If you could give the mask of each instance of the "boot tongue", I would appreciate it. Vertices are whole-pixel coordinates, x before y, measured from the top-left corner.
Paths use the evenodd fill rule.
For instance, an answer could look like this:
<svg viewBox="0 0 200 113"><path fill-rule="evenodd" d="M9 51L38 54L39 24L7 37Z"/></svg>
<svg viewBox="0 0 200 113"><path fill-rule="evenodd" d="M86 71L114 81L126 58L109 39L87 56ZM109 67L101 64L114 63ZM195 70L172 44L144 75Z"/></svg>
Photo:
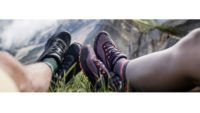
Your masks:
<svg viewBox="0 0 200 113"><path fill-rule="evenodd" d="M107 42L106 44L105 42L104 49L104 50L106 54L107 60L111 70L113 70L113 68L118 60L122 58L128 59L127 58L127 56L120 51L113 43L109 42Z"/></svg>

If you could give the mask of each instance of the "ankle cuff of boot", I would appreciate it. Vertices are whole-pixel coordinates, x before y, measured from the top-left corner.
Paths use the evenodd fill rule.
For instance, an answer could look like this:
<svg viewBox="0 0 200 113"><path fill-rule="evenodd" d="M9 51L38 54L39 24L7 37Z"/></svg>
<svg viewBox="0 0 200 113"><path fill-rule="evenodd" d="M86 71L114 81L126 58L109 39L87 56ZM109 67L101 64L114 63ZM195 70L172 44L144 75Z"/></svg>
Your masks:
<svg viewBox="0 0 200 113"><path fill-rule="evenodd" d="M121 66L120 71L120 75L122 79L123 83L124 91L127 91L128 89L126 77L126 68L128 64L129 61L128 60Z"/></svg>

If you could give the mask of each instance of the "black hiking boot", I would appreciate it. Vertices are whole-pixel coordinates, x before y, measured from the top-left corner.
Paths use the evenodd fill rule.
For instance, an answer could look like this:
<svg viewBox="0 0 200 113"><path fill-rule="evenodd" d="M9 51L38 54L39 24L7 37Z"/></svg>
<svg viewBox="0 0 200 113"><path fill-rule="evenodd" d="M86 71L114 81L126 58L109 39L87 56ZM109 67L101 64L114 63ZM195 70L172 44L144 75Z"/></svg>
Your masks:
<svg viewBox="0 0 200 113"><path fill-rule="evenodd" d="M76 75L81 71L81 69L79 65L79 58L82 46L82 45L78 43L75 43L71 44L66 53L64 56L64 59L60 67L57 71L55 77L56 80L60 80L61 79L65 76L65 84L67 83Z"/></svg>

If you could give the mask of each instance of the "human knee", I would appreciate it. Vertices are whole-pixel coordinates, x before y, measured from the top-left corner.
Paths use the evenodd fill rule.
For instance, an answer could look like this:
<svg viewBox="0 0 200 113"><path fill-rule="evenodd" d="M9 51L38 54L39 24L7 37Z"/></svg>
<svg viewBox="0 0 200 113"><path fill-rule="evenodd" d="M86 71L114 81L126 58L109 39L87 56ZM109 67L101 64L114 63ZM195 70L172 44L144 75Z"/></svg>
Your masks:
<svg viewBox="0 0 200 113"><path fill-rule="evenodd" d="M0 52L0 68L4 69L7 73L11 75L16 75L14 76L19 75L24 75L24 66L21 64L8 53L6 52Z"/></svg>
<svg viewBox="0 0 200 113"><path fill-rule="evenodd" d="M196 43L200 42L200 28L199 28L192 30L186 37L188 38L188 42L191 41L195 43Z"/></svg>
<svg viewBox="0 0 200 113"><path fill-rule="evenodd" d="M177 43L175 47L178 47L180 50L187 49L185 50L196 47L196 45L199 49L200 41L200 28L195 29L193 30L184 37L182 37L184 38L180 40L179 43Z"/></svg>
<svg viewBox="0 0 200 113"><path fill-rule="evenodd" d="M195 38L196 37L200 37L200 28L198 28L193 30L188 34L192 36L191 37Z"/></svg>
<svg viewBox="0 0 200 113"><path fill-rule="evenodd" d="M4 60L5 59L12 57L11 56L8 52L2 51L0 51L0 59Z"/></svg>
<svg viewBox="0 0 200 113"><path fill-rule="evenodd" d="M6 52L0 52L0 63L3 64L5 65L3 66L7 66L11 68L16 67L17 68L21 68L22 66L13 56Z"/></svg>
<svg viewBox="0 0 200 113"><path fill-rule="evenodd" d="M6 52L2 52L1 50L0 55L0 61L1 67L12 68L13 67L12 64L12 58L10 54Z"/></svg>

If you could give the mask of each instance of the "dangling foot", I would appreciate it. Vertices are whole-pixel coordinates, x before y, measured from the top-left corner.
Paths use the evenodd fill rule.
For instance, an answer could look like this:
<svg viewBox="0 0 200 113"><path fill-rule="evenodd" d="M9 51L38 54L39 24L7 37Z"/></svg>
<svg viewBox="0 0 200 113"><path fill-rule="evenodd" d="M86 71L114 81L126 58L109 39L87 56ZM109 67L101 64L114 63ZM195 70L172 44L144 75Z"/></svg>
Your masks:
<svg viewBox="0 0 200 113"><path fill-rule="evenodd" d="M112 80L116 82L116 84L120 84L121 81L123 83L123 87L126 88L126 83L125 72L126 66L128 63L127 56L120 51L116 46L114 42L110 37L110 35L106 32L100 32L97 36L94 42L94 50L97 56L105 65L108 69L110 71L116 73L113 76L115 79L118 78L118 80ZM117 87L119 87L118 85ZM118 82L120 83L117 83Z"/></svg>
<svg viewBox="0 0 200 113"><path fill-rule="evenodd" d="M83 47L81 51L80 58L80 63L81 67L83 70L83 71L90 81L93 87L97 89L100 87L99 81L103 78L103 79L105 83L106 88L108 84L109 73L104 64L99 60L97 58L92 48L88 46L85 47Z"/></svg>

